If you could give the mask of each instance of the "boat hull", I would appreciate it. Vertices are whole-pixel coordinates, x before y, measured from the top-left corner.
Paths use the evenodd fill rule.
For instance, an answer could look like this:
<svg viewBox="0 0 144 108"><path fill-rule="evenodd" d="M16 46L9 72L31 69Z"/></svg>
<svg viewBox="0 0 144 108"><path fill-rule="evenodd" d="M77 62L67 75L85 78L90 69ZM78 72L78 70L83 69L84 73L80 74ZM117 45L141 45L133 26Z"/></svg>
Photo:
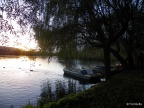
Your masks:
<svg viewBox="0 0 144 108"><path fill-rule="evenodd" d="M90 75L83 75L75 71L71 71L67 69L64 69L64 75L73 77L80 80L91 81L95 81L99 82L100 80L100 76Z"/></svg>

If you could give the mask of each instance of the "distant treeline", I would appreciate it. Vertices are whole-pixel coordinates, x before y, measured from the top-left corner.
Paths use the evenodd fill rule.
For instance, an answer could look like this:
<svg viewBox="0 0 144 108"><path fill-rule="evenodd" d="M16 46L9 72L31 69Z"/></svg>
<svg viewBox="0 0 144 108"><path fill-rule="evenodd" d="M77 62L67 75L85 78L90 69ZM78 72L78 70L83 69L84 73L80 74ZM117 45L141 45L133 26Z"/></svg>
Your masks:
<svg viewBox="0 0 144 108"><path fill-rule="evenodd" d="M0 55L21 55L36 56L58 56L59 58L68 59L87 59L92 60L90 59L94 60L96 59L100 60L103 59L103 54L101 49L84 49L81 51L69 51L69 53L64 54L63 51L58 52L54 53L50 53L46 51L42 50L44 51L40 51L32 50L27 51L17 48L4 46L0 46Z"/></svg>
<svg viewBox="0 0 144 108"><path fill-rule="evenodd" d="M23 51L20 49L12 47L0 46L0 55L18 55Z"/></svg>
<svg viewBox="0 0 144 108"><path fill-rule="evenodd" d="M4 46L0 46L0 55L34 55L36 52L33 50L27 51L17 48Z"/></svg>
<svg viewBox="0 0 144 108"><path fill-rule="evenodd" d="M22 55L35 56L40 56L38 55L42 56L46 56L51 55L51 54L46 53L48 52L42 51L30 50L26 51L18 48L3 46L0 46L0 55ZM53 55L55 54L52 54L52 56Z"/></svg>

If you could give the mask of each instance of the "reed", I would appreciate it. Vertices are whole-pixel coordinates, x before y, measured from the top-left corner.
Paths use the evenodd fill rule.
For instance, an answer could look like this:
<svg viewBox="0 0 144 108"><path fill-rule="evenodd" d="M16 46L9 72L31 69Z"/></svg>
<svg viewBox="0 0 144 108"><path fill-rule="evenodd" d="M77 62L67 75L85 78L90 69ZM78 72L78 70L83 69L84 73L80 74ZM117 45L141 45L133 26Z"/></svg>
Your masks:
<svg viewBox="0 0 144 108"><path fill-rule="evenodd" d="M87 89L85 88L87 87L79 85L76 81L72 80L68 80L67 82L57 81L55 83L52 87L52 83L51 85L50 81L48 81L42 85L42 88L40 97L41 97L38 101L38 106L42 106L47 103L54 102L56 102L58 100L71 94L72 95L83 91Z"/></svg>

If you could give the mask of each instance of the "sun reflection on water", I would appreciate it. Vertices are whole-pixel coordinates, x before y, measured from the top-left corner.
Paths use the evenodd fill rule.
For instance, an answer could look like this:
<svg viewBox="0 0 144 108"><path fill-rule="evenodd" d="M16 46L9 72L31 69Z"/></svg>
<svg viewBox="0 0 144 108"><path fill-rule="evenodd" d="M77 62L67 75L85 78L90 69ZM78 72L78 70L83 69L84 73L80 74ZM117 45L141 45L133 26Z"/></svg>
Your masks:
<svg viewBox="0 0 144 108"><path fill-rule="evenodd" d="M62 72L63 74L62 68L63 70L63 66L58 63L57 60L53 59L52 58L52 62L49 63L47 58L45 59L44 59L37 57L18 56L4 56L0 57L0 70L4 72L4 73L9 75L7 76L13 79L20 78L24 78L30 76L32 75L30 74L36 74L37 76L35 77L38 77L38 73L39 74L46 74L50 72L52 72L51 75L56 74L57 74L58 71L60 75Z"/></svg>
<svg viewBox="0 0 144 108"><path fill-rule="evenodd" d="M40 96L41 86L42 83L48 80L49 80L52 82L54 82L54 80L63 80L63 66L59 64L56 60L52 60L49 64L47 58L36 57L18 56L0 56L0 99L0 105L8 105L8 106L13 105L15 106L17 105L19 106L20 104L24 105L31 101L33 104L36 103L36 99ZM5 106L1 108L3 108L8 107L6 106ZM14 108L18 108L20 107L16 107Z"/></svg>
<svg viewBox="0 0 144 108"><path fill-rule="evenodd" d="M58 81L62 81L66 82L70 79L69 78L63 77L63 71L64 65L61 64L58 60L58 59L53 57L49 63L49 59L46 57L39 57L29 56L31 57L23 56L0 56L0 108L9 108L11 104L12 106L13 104L14 108L20 108L20 105L25 105L29 102L34 105L36 105L37 101L37 97L39 97L41 92L41 89L42 85L48 81L53 85Z"/></svg>

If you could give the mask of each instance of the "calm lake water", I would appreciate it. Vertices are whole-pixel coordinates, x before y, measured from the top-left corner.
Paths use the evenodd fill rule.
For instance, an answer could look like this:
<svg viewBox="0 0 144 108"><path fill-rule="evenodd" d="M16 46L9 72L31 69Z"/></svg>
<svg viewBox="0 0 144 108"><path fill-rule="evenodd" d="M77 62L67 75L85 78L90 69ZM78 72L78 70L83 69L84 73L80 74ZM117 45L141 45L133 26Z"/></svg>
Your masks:
<svg viewBox="0 0 144 108"><path fill-rule="evenodd" d="M55 57L49 59L46 57L36 57L18 56L0 56L0 108L10 108L11 104L12 106L13 104L14 108L20 108L20 107L25 105L29 102L35 106L40 95L42 87L42 85L48 81L49 82L53 85L56 83L54 82L61 81L66 82L70 79L67 77L63 76L63 69L65 66L69 66L72 65L78 67L82 67L80 66L85 65L87 66L93 64L91 65L95 65L98 63L92 62L88 63L84 62L81 63L80 61L76 60L71 63L70 63L67 61L63 60L59 60ZM75 80L79 85L84 85L88 88L92 86L92 84L81 84L79 81Z"/></svg>

